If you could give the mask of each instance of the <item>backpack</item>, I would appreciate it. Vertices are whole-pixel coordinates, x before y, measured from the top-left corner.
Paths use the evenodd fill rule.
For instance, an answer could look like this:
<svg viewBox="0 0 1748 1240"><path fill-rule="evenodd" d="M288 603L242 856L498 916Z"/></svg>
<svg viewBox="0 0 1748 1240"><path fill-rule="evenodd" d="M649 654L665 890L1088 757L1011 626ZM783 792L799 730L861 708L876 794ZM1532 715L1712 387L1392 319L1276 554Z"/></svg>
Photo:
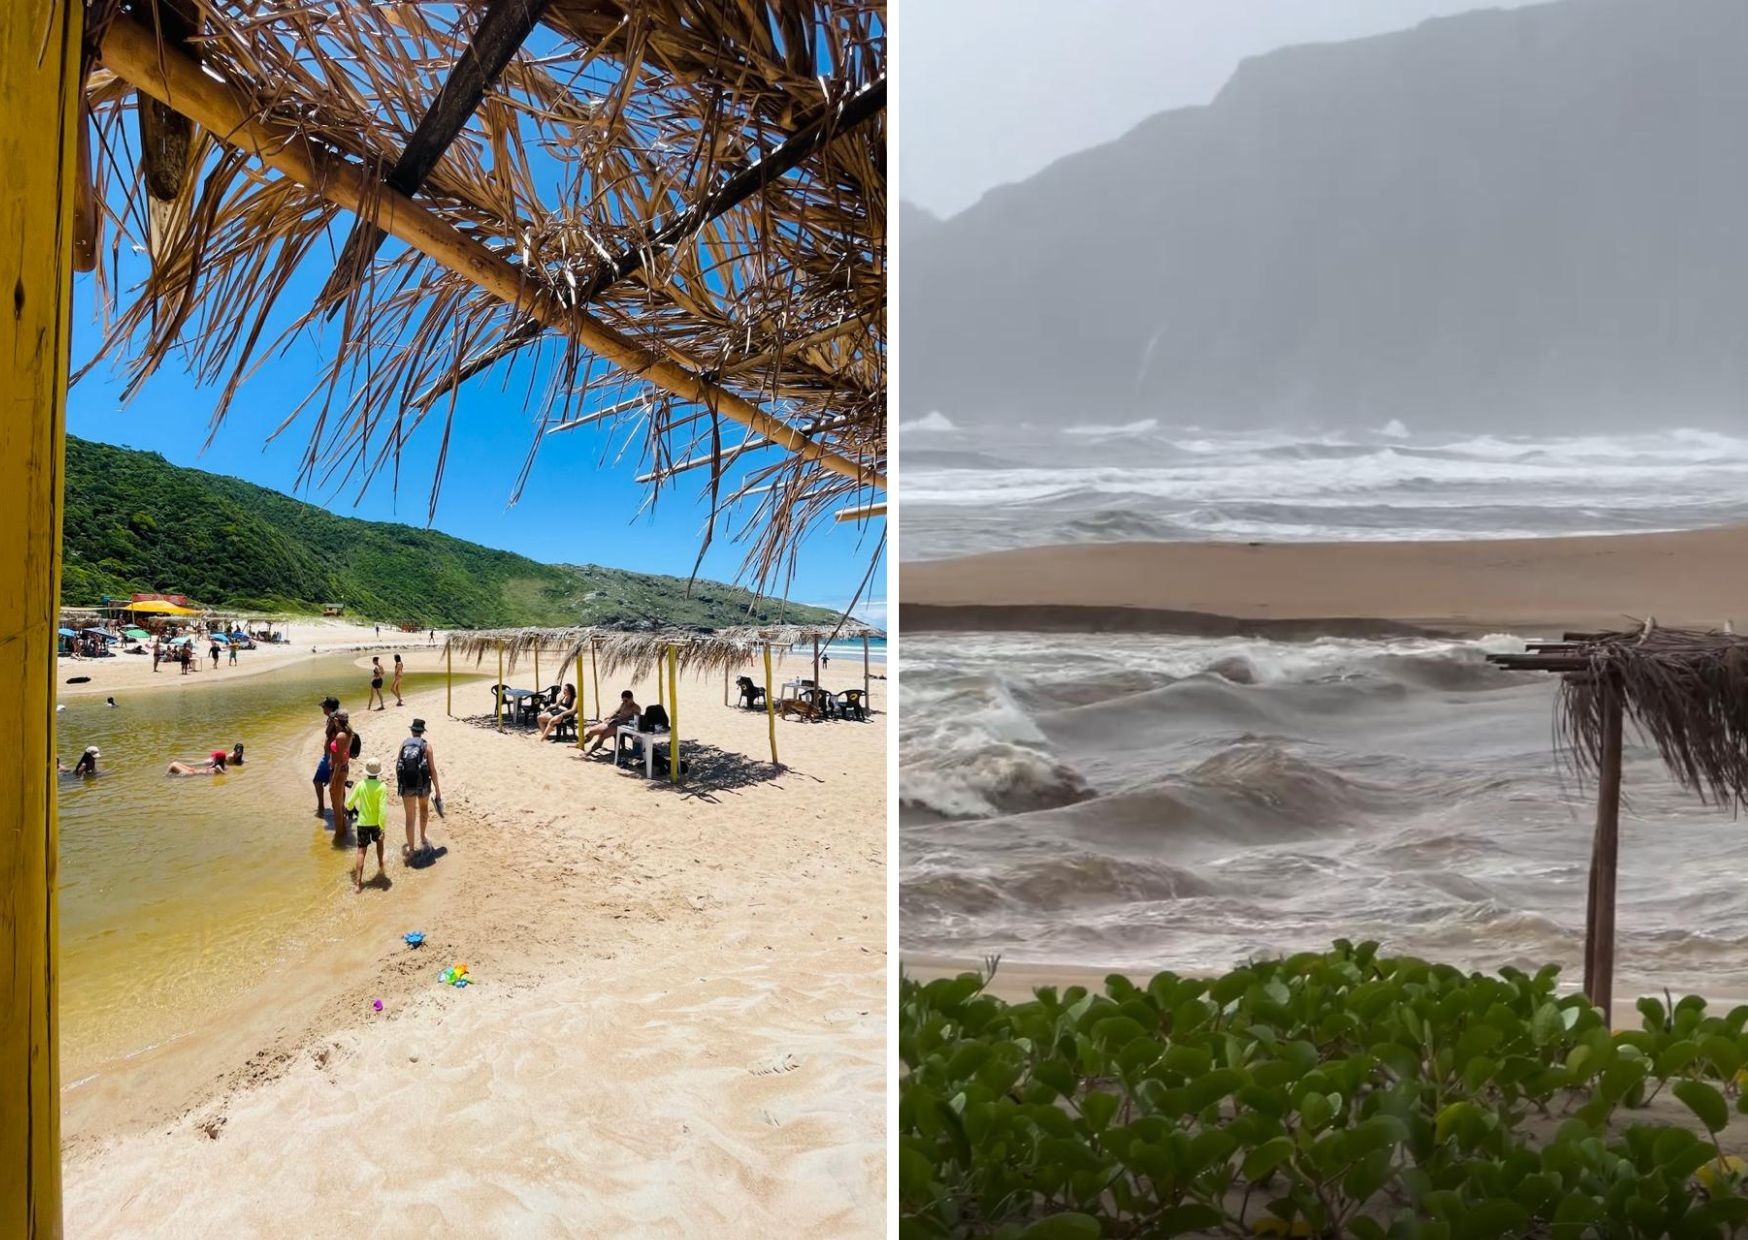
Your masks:
<svg viewBox="0 0 1748 1240"><path fill-rule="evenodd" d="M663 706L658 704L648 707L643 713L638 724L638 731L646 733L666 731L670 728L669 718Z"/></svg>
<svg viewBox="0 0 1748 1240"><path fill-rule="evenodd" d="M396 763L396 774L398 782L407 787L423 786L430 783L426 744L423 738L410 737L402 742Z"/></svg>
<svg viewBox="0 0 1748 1240"><path fill-rule="evenodd" d="M349 749L349 758L356 758L360 756L362 749L362 743L360 735L355 730L351 730L351 737Z"/></svg>

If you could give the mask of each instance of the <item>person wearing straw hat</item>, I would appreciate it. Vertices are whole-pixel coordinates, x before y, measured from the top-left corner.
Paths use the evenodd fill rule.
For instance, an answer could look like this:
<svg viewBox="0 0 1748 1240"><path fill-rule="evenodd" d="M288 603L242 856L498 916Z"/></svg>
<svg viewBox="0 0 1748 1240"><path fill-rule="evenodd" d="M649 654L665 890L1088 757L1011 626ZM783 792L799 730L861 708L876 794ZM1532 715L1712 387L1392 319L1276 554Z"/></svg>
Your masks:
<svg viewBox="0 0 1748 1240"><path fill-rule="evenodd" d="M354 870L355 893L362 891L362 874L368 849L374 843L377 856L377 878L384 877L384 849L383 834L388 790L381 780L382 762L373 756L365 761L365 779L353 787L345 799L345 810L357 812L357 857Z"/></svg>

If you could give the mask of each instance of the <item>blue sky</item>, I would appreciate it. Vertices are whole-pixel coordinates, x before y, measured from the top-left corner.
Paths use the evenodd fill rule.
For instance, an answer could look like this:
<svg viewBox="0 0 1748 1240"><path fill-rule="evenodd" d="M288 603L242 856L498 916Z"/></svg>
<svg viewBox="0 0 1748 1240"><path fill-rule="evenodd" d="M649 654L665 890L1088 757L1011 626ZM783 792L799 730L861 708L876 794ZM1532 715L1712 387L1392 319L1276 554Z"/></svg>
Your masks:
<svg viewBox="0 0 1748 1240"><path fill-rule="evenodd" d="M451 535L549 562L593 563L641 571L686 575L700 544L707 502L703 469L681 477L651 511L638 512L646 491L633 480L646 466L638 443L622 453L625 438L591 426L545 438L519 503L508 503L534 434L535 412L527 407L529 367L477 376L460 390L446 474L433 527ZM244 478L349 516L426 525L427 498L440 432L435 419L413 436L397 492L385 476L359 496L356 483L294 489L313 414L308 411L274 442L267 438L310 392L325 352L320 341L301 337L247 380L210 445L205 444L219 388L203 389L171 360L124 406L125 373L108 358L72 388L67 428L75 436L158 452L173 463ZM852 525L817 526L803 545L789 597L797 602L843 607L855 595L879 539L883 522L860 529ZM90 276L78 276L75 289L73 369L78 370L101 339ZM702 577L736 581L745 548L720 530L699 571ZM326 272L300 272L281 305L300 312L308 305ZM884 561L858 614L884 627ZM599 403L611 403L619 394L607 385ZM595 406L592 396L575 414Z"/></svg>

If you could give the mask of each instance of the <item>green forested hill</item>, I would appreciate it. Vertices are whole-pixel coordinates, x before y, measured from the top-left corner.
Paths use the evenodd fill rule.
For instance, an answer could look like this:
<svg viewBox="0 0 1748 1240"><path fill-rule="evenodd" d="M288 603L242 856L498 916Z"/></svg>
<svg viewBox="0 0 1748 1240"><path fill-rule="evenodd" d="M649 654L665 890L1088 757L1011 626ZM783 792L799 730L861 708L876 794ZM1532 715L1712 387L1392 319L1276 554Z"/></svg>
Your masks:
<svg viewBox="0 0 1748 1240"><path fill-rule="evenodd" d="M237 479L172 465L157 455L68 437L62 599L66 605L85 605L136 590L182 593L209 605L273 611L316 611L323 602L344 602L349 614L390 622L411 621L436 628L649 621L716 627L759 620L824 621L832 614L819 609L765 602L749 615L750 594L736 587L699 580L688 595L685 579L593 566L549 565L412 526L350 519Z"/></svg>

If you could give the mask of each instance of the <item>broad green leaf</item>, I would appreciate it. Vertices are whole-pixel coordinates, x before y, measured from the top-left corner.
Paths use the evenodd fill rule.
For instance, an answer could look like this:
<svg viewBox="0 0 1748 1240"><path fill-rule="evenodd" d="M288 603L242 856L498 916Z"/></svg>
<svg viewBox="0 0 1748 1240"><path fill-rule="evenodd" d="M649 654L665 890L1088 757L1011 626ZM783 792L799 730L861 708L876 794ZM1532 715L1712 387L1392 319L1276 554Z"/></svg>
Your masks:
<svg viewBox="0 0 1748 1240"><path fill-rule="evenodd" d="M1707 1083L1695 1080L1681 1080L1672 1087L1673 1092L1701 1121L1711 1133L1716 1134L1727 1126L1729 1119L1728 1107L1723 1095L1715 1088Z"/></svg>

